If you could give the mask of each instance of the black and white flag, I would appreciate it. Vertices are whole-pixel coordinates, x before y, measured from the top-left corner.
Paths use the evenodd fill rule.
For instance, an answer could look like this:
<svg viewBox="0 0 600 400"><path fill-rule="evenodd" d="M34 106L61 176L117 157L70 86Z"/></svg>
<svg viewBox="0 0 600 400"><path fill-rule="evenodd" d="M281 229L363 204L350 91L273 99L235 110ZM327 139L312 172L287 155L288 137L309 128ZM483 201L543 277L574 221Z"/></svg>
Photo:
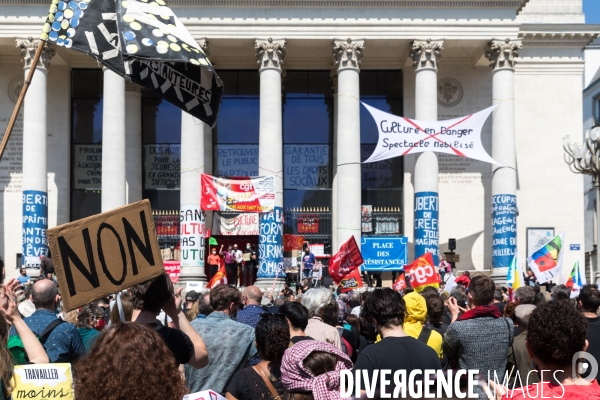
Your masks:
<svg viewBox="0 0 600 400"><path fill-rule="evenodd" d="M163 0L128 0L124 1L106 0L53 0L41 38L57 45L87 53L118 74L148 89L211 126L215 124L223 92L223 84L206 56L189 32Z"/></svg>

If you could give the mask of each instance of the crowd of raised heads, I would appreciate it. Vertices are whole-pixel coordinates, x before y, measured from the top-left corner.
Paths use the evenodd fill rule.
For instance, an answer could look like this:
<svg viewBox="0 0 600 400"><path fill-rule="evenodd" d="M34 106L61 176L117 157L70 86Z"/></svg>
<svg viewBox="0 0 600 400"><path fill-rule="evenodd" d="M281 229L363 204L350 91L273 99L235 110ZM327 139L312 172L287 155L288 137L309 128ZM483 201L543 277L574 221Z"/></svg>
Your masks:
<svg viewBox="0 0 600 400"><path fill-rule="evenodd" d="M600 292L596 285L585 285L574 298L571 289L558 284L550 293L534 285L518 288L510 297L486 275L473 276L457 285L450 291L429 286L418 292L409 287L399 292L387 288L345 293L328 288L303 288L300 296L287 286L267 297L256 285L241 289L227 284L199 293L176 290L166 273L116 294L68 312L61 309L61 296L52 279L41 279L29 286L13 279L0 287L0 399L9 399L14 388L14 366L23 364L71 363L75 399L91 400L150 399L182 400L187 394L210 390L232 400L324 400L341 398L342 376L349 371L355 379L349 384L352 397L388 398L382 387L369 388L377 371L422 371L431 370L449 374L464 370L478 370L480 383L474 390L478 398L600 398L600 388L589 358L600 359ZM434 387L437 383L421 375L416 378ZM580 362L584 351L589 354L585 362Z"/></svg>

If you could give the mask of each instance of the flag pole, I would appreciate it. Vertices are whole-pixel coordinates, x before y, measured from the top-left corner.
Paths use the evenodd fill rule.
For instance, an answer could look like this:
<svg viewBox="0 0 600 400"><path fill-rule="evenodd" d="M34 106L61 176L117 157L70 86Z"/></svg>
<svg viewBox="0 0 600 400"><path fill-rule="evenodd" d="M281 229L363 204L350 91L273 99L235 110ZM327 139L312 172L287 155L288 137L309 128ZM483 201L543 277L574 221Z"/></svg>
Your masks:
<svg viewBox="0 0 600 400"><path fill-rule="evenodd" d="M13 129L20 110L29 86L33 77L33 75L36 69L44 47L47 41L40 39L40 43L39 43L30 68L18 98L4 135L1 143L0 144L0 162L4 152Z"/></svg>

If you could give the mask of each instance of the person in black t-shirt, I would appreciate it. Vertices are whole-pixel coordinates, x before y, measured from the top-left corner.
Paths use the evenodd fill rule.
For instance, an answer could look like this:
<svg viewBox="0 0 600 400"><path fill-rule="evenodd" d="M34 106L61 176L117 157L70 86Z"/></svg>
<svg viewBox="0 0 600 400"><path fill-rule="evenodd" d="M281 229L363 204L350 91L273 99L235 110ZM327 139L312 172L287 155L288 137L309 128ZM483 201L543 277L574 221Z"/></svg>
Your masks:
<svg viewBox="0 0 600 400"><path fill-rule="evenodd" d="M382 337L381 341L373 345L368 346L360 353L351 375L356 376L356 371L367 371L368 376L372 379L375 370L405 370L408 377L413 370L438 370L442 368L440 360L436 352L424 343L407 335L404 331L402 325L406 309L405 303L400 294L388 288L374 290L365 302L361 310L361 319L372 322ZM364 372L360 372L359 384L363 394L365 393ZM370 380L374 383L379 381ZM386 390L389 392L389 385Z"/></svg>
<svg viewBox="0 0 600 400"><path fill-rule="evenodd" d="M247 287L253 285L254 274L256 267L258 263L258 258L256 249L254 244L246 243L246 249L243 254L243 260L242 275L243 285Z"/></svg>
<svg viewBox="0 0 600 400"><path fill-rule="evenodd" d="M183 288L179 288L174 294L172 282L169 277L164 273L156 277L130 288L133 300L134 312L132 320L152 327L162 337L174 356L177 364L188 364L196 368L204 368L208 363L208 353L204 341L190 324L181 308L182 301L181 292ZM162 325L157 319L161 309L171 318L176 329Z"/></svg>
<svg viewBox="0 0 600 400"><path fill-rule="evenodd" d="M586 351L592 355L600 364L600 317L598 317L597 312L600 305L600 292L596 284L591 284L582 286L579 294L578 307L582 312L584 317L587 319L587 340L589 345ZM595 378L598 379L598 374Z"/></svg>
<svg viewBox="0 0 600 400"><path fill-rule="evenodd" d="M290 347L302 340L315 340L311 337L306 335L304 331L308 324L308 310L301 303L295 302L287 302L279 307L279 312L285 316L289 326L290 334Z"/></svg>

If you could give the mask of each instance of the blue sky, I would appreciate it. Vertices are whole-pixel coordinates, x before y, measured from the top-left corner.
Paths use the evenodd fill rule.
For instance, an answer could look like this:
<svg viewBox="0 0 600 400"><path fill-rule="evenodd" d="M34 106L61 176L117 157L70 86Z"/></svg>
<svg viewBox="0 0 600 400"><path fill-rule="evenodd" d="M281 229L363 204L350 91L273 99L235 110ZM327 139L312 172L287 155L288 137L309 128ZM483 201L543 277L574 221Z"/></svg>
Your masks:
<svg viewBox="0 0 600 400"><path fill-rule="evenodd" d="M586 19L586 23L595 24L600 24L600 0L583 0L583 11L585 14Z"/></svg>

